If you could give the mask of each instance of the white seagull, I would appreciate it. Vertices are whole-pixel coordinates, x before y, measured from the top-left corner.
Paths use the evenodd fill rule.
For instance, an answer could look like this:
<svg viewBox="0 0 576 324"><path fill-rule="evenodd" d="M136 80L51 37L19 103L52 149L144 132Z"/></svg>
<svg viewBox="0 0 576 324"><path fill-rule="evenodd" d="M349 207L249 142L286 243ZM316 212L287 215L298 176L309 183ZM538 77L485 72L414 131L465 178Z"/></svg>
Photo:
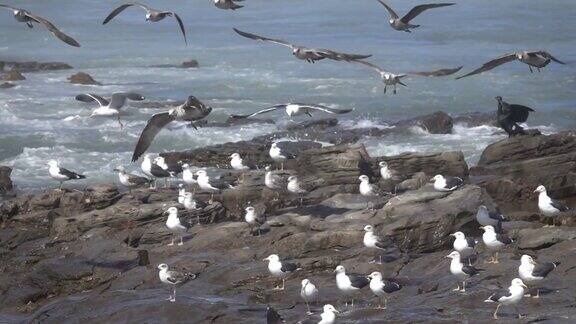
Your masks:
<svg viewBox="0 0 576 324"><path fill-rule="evenodd" d="M410 33L412 31L409 29L420 27L420 25L414 25L409 22L423 12L430 9L451 6L456 3L436 3L419 5L414 7L405 15L401 19L398 15L393 9L381 0L378 0L385 8L388 12L390 16L389 23L392 28L398 31L402 31Z"/></svg>
<svg viewBox="0 0 576 324"><path fill-rule="evenodd" d="M54 160L47 161L49 176L60 182L59 190L62 190L63 182L73 180L85 179L87 177L84 175L82 175L61 167L59 167L58 161Z"/></svg>
<svg viewBox="0 0 576 324"><path fill-rule="evenodd" d="M525 288L527 287L520 278L514 278L511 283L511 286L506 290L502 289L494 293L487 299L483 302L494 302L499 303L493 315L494 319L498 319L498 314L499 308L503 305L514 305L518 314L518 318L522 317L517 308L516 304L520 302L524 295Z"/></svg>
<svg viewBox="0 0 576 324"><path fill-rule="evenodd" d="M159 166L153 162L150 154L146 154L141 164L141 168L144 174L155 180L151 182L151 189L156 189L156 178L166 178L170 177L170 173L163 169ZM166 183L167 187L167 181Z"/></svg>
<svg viewBox="0 0 576 324"><path fill-rule="evenodd" d="M184 203L184 199L186 192L186 187L185 189L184 184L179 184L178 187L178 202L179 204L183 204Z"/></svg>
<svg viewBox="0 0 576 324"><path fill-rule="evenodd" d="M287 179L284 177L274 173L271 169L271 165L270 167L269 165L265 167L265 171L266 171L264 179L265 186L270 189L275 191L277 195L274 200L278 200L280 195L279 191L284 190L287 188Z"/></svg>
<svg viewBox="0 0 576 324"><path fill-rule="evenodd" d="M308 192L303 186L299 180L300 179L296 176L290 176L288 179L287 185L287 189L290 193L298 195L300 198L300 204L302 207L303 201L302 195Z"/></svg>
<svg viewBox="0 0 576 324"><path fill-rule="evenodd" d="M176 298L176 286L179 286L191 280L196 278L196 274L189 273L185 272L170 270L168 264L163 263L158 266L159 272L159 278L161 282L167 284L172 285L173 289L173 294L167 299L171 302L175 302Z"/></svg>
<svg viewBox="0 0 576 324"><path fill-rule="evenodd" d="M551 271L552 272L561 262L552 262L536 263L532 257L528 255L522 255L521 259L521 263L518 269L519 275L521 279L525 282L529 283L533 283L541 281L545 279ZM532 298L539 298L539 289L537 289L537 294Z"/></svg>
<svg viewBox="0 0 576 324"><path fill-rule="evenodd" d="M180 243L178 243L179 247L183 245L183 234L190 229L191 225L188 223L182 223L178 216L178 211L176 207L171 207L164 213L169 215L168 216L166 223L167 228L173 233L171 244L167 244L170 246L174 245L174 236L179 234L180 238Z"/></svg>
<svg viewBox="0 0 576 324"><path fill-rule="evenodd" d="M434 182L434 189L438 191L453 191L457 189L463 185L464 181L462 178L445 176L439 174L437 175L436 175L430 180Z"/></svg>
<svg viewBox="0 0 576 324"><path fill-rule="evenodd" d="M366 225L364 228L365 233L363 239L363 244L366 248L381 251L386 249L388 245L385 241L384 243L384 238L379 237L379 236L374 233L374 229L372 225ZM380 253L380 265L382 262L382 256Z"/></svg>
<svg viewBox="0 0 576 324"><path fill-rule="evenodd" d="M250 228L250 234L254 233L253 228L255 225L258 229L258 235L261 236L261 226L265 224L266 220L266 217L262 214L257 212L255 208L251 206L249 206L245 208L245 218L244 216L245 221L249 224Z"/></svg>
<svg viewBox="0 0 576 324"><path fill-rule="evenodd" d="M334 306L330 304L327 304L323 306L323 313L321 314L321 318L320 322L317 323L319 324L334 324L336 320L336 314L340 312L334 308Z"/></svg>
<svg viewBox="0 0 576 324"><path fill-rule="evenodd" d="M355 274L347 274L345 269L342 265L338 265L334 271L336 274L336 283L338 288L341 292L347 296L350 296L356 292L369 285L370 281L366 276ZM354 300L352 297L351 305L354 306ZM348 301L346 301L346 306L348 306Z"/></svg>
<svg viewBox="0 0 576 324"><path fill-rule="evenodd" d="M539 193L538 200L538 205L540 212L546 216L550 217L559 215L560 213L567 212L572 209L564 203L560 201L552 199L548 196L546 188L542 185L539 185L534 192Z"/></svg>
<svg viewBox="0 0 576 324"><path fill-rule="evenodd" d="M382 179L387 180L393 179L394 176L392 171L389 167L388 163L385 161L380 161L379 164L380 169L379 169Z"/></svg>
<svg viewBox="0 0 576 324"><path fill-rule="evenodd" d="M282 279L282 287L277 286L273 290L284 290L285 286L285 278L290 274L300 269L297 264L292 263L284 261L281 262L279 256L275 254L273 254L262 260L264 261L268 261L268 269L270 273L274 276Z"/></svg>
<svg viewBox="0 0 576 324"><path fill-rule="evenodd" d="M195 178L194 172L189 164L186 163L182 165L183 170L182 175L183 181L188 185L193 186L197 184L197 180ZM193 189L194 191L194 186Z"/></svg>
<svg viewBox="0 0 576 324"><path fill-rule="evenodd" d="M476 214L476 219L480 225L485 226L489 225L493 226L497 229L501 228L501 223L507 219L503 215L497 212L493 212L488 210L486 206L480 205Z"/></svg>
<svg viewBox="0 0 576 324"><path fill-rule="evenodd" d="M400 290L403 287L398 283L389 279L384 279L380 272L374 271L367 277L371 280L369 286L371 290L379 299L379 308L387 309L387 298L386 296ZM382 307L381 302L382 297L384 297L384 307Z"/></svg>
<svg viewBox="0 0 576 324"><path fill-rule="evenodd" d="M226 189L233 189L234 187L228 183L225 182L220 179L214 179L210 178L205 170L200 170L196 172L198 186L203 190L209 191L211 193L211 197L209 201L212 205L214 193L219 193Z"/></svg>
<svg viewBox="0 0 576 324"><path fill-rule="evenodd" d="M381 191L376 185L372 184L370 184L370 180L368 176L366 175L361 175L358 179L360 180L359 191L362 196L367 197L375 197L379 196L382 192ZM366 209L373 209L374 207L373 202L368 200Z"/></svg>
<svg viewBox="0 0 576 324"><path fill-rule="evenodd" d="M279 104L259 111L251 114L245 115L231 115L232 118L240 119L253 117L257 115L266 113L278 110L284 110L289 117L303 115L307 115L312 117L312 111L322 112L330 114L345 114L350 112L355 109L337 109L317 104L291 103L286 104Z"/></svg>
<svg viewBox="0 0 576 324"><path fill-rule="evenodd" d="M277 142L275 142L271 144L271 146L269 152L270 157L276 162L280 162L281 164L281 170L285 169L284 168L284 162L288 159L292 159L296 158L295 153L290 150L287 146Z"/></svg>
<svg viewBox="0 0 576 324"><path fill-rule="evenodd" d="M513 243L513 240L506 236L505 235L496 233L495 229L492 225L488 225L479 228L485 230L482 237L484 245L489 249L493 251L492 259L487 262L489 263L499 263L498 254L499 250L508 245Z"/></svg>
<svg viewBox="0 0 576 324"><path fill-rule="evenodd" d="M470 237L466 237L464 233L460 231L458 231L449 235L455 237L453 244L453 249L459 252L462 257L468 256L474 253L474 249L478 241Z"/></svg>
<svg viewBox="0 0 576 324"><path fill-rule="evenodd" d="M194 198L193 194L189 192L186 192L184 196L183 204L184 208L188 211L197 210L198 208L196 200ZM196 212L197 219L197 223L199 226L200 222L200 214Z"/></svg>
<svg viewBox="0 0 576 324"><path fill-rule="evenodd" d="M310 309L309 304L317 300L319 296L319 292L315 285L308 279L303 279L301 283L301 290L300 294L303 300L305 301L307 309L307 314L309 315L313 314Z"/></svg>
<svg viewBox="0 0 576 324"><path fill-rule="evenodd" d="M478 274L481 270L469 265L462 263L460 253L457 251L453 251L446 257L452 259L450 265L450 272L455 276L462 281L462 288L460 288L460 284L458 282L458 287L453 291L466 292L466 280L473 276Z"/></svg>
<svg viewBox="0 0 576 324"><path fill-rule="evenodd" d="M124 107L127 99L135 101L141 101L146 98L140 94L128 92L127 93L121 92L117 93L113 93L111 98L112 99L108 100L98 95L89 93L77 95L75 98L76 100L87 103L90 102L98 102L99 107L93 110L90 117L96 117L100 116L107 117L116 116L121 129L124 128L120 118L121 108Z"/></svg>

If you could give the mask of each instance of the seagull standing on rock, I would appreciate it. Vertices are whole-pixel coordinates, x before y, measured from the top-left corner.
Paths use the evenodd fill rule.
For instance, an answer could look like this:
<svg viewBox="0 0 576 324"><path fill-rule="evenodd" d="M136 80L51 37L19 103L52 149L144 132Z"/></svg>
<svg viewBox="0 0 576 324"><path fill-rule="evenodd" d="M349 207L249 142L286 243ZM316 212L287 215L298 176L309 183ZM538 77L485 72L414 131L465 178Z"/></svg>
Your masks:
<svg viewBox="0 0 576 324"><path fill-rule="evenodd" d="M275 290L285 290L285 278L292 273L300 269L297 264L291 263L285 261L281 262L279 256L275 254L273 254L262 260L264 261L268 261L268 269L270 273L274 276L282 279L282 286L280 287L278 286L273 289Z"/></svg>
<svg viewBox="0 0 576 324"><path fill-rule="evenodd" d="M532 257L528 255L522 255L521 259L521 263L518 269L520 278L525 282L529 283L533 283L541 281L545 279L551 271L552 272L561 262L552 262L536 263ZM535 296L531 296L534 298L539 298L539 293L540 289L536 288L537 292Z"/></svg>
<svg viewBox="0 0 576 324"><path fill-rule="evenodd" d="M310 309L309 304L309 303L313 302L317 300L319 296L319 292L315 285L308 279L303 279L301 283L301 290L300 294L303 300L305 301L307 309L307 313L308 315L312 315L313 314Z"/></svg>
<svg viewBox="0 0 576 324"><path fill-rule="evenodd" d="M370 180L368 176L366 175L362 175L358 177L360 181L359 190L360 194L365 197L376 197L380 195L380 190L376 185L372 184L370 184ZM374 209L374 206L372 201L368 201L367 204L367 209Z"/></svg>
<svg viewBox="0 0 576 324"><path fill-rule="evenodd" d="M265 216L262 214L258 213L254 207L250 206L245 208L245 221L249 224L250 228L250 231L251 235L254 231L253 232L253 227L256 226L258 227L258 235L261 236L261 226L265 224L266 220Z"/></svg>
<svg viewBox="0 0 576 324"><path fill-rule="evenodd" d="M489 211L485 205L480 205L476 214L476 219L481 226L485 226L490 225L497 229L501 229L501 223L505 221L506 219L501 213Z"/></svg>
<svg viewBox="0 0 576 324"><path fill-rule="evenodd" d="M226 189L233 189L233 186L219 179L211 179L205 170L200 170L196 172L198 186L203 190L210 191L211 195L209 202L211 204L213 203L213 199L214 193L219 193Z"/></svg>
<svg viewBox="0 0 576 324"><path fill-rule="evenodd" d="M295 155L290 152L285 148L281 148L281 146L277 143L272 143L269 152L270 157L276 162L282 163L281 164L281 170L284 170L284 162L288 159L294 159Z"/></svg>
<svg viewBox="0 0 576 324"><path fill-rule="evenodd" d="M156 182L157 178L166 178L170 177L170 173L165 170L153 162L150 154L146 154L142 162L141 167L142 171L148 176L154 179L151 183L151 189L156 189ZM167 183L164 184L167 185Z"/></svg>
<svg viewBox="0 0 576 324"><path fill-rule="evenodd" d="M193 194L189 192L186 192L184 196L183 205L186 210L189 211L197 210L198 209L196 200L194 198ZM199 226L200 222L200 216L197 212L196 214L197 218L197 223Z"/></svg>
<svg viewBox="0 0 576 324"><path fill-rule="evenodd" d="M59 190L62 190L63 182L73 180L85 179L87 177L84 175L82 175L61 167L59 167L58 161L54 160L50 160L47 164L49 166L48 170L50 177L60 182Z"/></svg>
<svg viewBox="0 0 576 324"><path fill-rule="evenodd" d="M178 216L178 211L176 207L171 207L165 212L168 216L166 223L167 228L173 233L172 241L168 246L174 246L174 236L178 233L180 236L180 243L178 243L179 247L183 245L183 234L191 228L190 224L181 222Z"/></svg>
<svg viewBox="0 0 576 324"><path fill-rule="evenodd" d="M487 299L483 302L494 302L499 303L493 315L493 319L498 319L498 314L499 308L503 305L514 305L518 314L518 318L522 318L521 314L520 314L516 305L520 302L524 295L525 288L527 287L520 278L516 278L512 280L511 285L507 290L502 289L494 293Z"/></svg>
<svg viewBox="0 0 576 324"><path fill-rule="evenodd" d="M456 238L453 243L453 248L463 257L469 256L474 253L474 249L477 243L479 242L474 239L470 237L466 237L464 233L460 231L458 231L450 235Z"/></svg>
<svg viewBox="0 0 576 324"><path fill-rule="evenodd" d="M371 280L369 286L371 290L379 299L379 308L387 309L387 295L395 292L400 290L402 287L400 284L392 280L384 279L380 272L374 271L367 277ZM384 307L382 307L381 302L382 297L384 297Z"/></svg>
<svg viewBox="0 0 576 324"><path fill-rule="evenodd" d="M365 233L363 239L363 244L366 248L379 251L382 251L386 249L387 245L384 241L385 239L380 237L374 233L374 227L371 225L366 225L364 228ZM380 265L382 262L382 257L381 253L379 257L380 259Z"/></svg>
<svg viewBox="0 0 576 324"><path fill-rule="evenodd" d="M122 166L118 166L118 167L114 169L114 171L118 172L119 180L121 184L125 186L129 189L129 193L131 194L131 192L132 188L145 184L149 184L151 180L145 177L144 177L129 173L126 172L124 167Z"/></svg>
<svg viewBox="0 0 576 324"><path fill-rule="evenodd" d="M188 185L193 187L193 192L192 190L193 194L195 190L195 185L197 185L197 181L195 178L194 172L189 164L186 163L182 165L183 170L182 173L182 178L184 182Z"/></svg>
<svg viewBox="0 0 576 324"><path fill-rule="evenodd" d="M388 164L386 161L380 161L379 164L380 170L379 168L380 174L383 180L389 180L394 178L393 173Z"/></svg>
<svg viewBox="0 0 576 324"><path fill-rule="evenodd" d="M319 324L334 324L336 320L336 314L340 312L339 311L335 309L335 307L330 304L327 304L323 306L323 313L321 314L321 318L320 322L317 323Z"/></svg>
<svg viewBox="0 0 576 324"><path fill-rule="evenodd" d="M434 182L434 189L438 191L453 191L457 189L463 185L465 181L461 178L457 177L444 176L439 174L430 179Z"/></svg>
<svg viewBox="0 0 576 324"><path fill-rule="evenodd" d="M488 225L479 228L485 230L482 237L484 245L489 249L493 251L493 254L491 260L488 260L487 263L499 263L498 254L499 250L508 245L513 243L513 240L506 236L505 235L496 233L495 229L492 225Z"/></svg>
<svg viewBox="0 0 576 324"><path fill-rule="evenodd" d="M541 213L548 217L558 216L560 213L567 212L572 209L564 203L560 201L552 199L548 196L546 188L542 185L539 185L534 192L539 193L538 200L538 206ZM554 223L554 221L551 222Z"/></svg>
<svg viewBox="0 0 576 324"><path fill-rule="evenodd" d="M287 188L287 179L284 177L274 173L271 169L271 165L270 167L269 165L265 167L265 171L266 171L264 180L265 184L266 187L276 192L278 194L277 195L274 200L278 200L279 198L279 191L284 190Z"/></svg>
<svg viewBox="0 0 576 324"><path fill-rule="evenodd" d="M450 272L455 276L462 281L462 289L460 289L460 283L454 291L465 292L466 290L466 280L473 276L478 274L481 270L469 265L463 264L461 260L461 254L457 251L453 251L446 257L452 259L450 265Z"/></svg>
<svg viewBox="0 0 576 324"><path fill-rule="evenodd" d="M180 286L187 282L196 278L196 274L189 273L185 272L170 270L168 264L163 263L158 266L159 272L159 277L161 281L166 284L172 285L173 289L173 294L167 299L171 302L176 302L176 286Z"/></svg>
<svg viewBox="0 0 576 324"><path fill-rule="evenodd" d="M256 168L255 167L254 165L245 163L239 153L233 153L230 157L231 161L230 162L231 168L238 171L242 171L241 177L243 182L245 175L244 171L252 169Z"/></svg>
<svg viewBox="0 0 576 324"><path fill-rule="evenodd" d="M303 204L303 200L302 195L308 192L307 190L303 188L297 176L291 176L288 178L287 189L290 193L298 195L300 198L300 206L304 205Z"/></svg>
<svg viewBox="0 0 576 324"><path fill-rule="evenodd" d="M184 184L179 184L178 187L178 202L179 204L183 204L184 203L185 193L186 195L186 190L184 186Z"/></svg>
<svg viewBox="0 0 576 324"><path fill-rule="evenodd" d="M353 295L356 292L369 285L370 281L366 276L355 274L347 274L344 266L340 265L333 271L336 272L336 283L338 288L344 295L349 296ZM353 296L351 302L352 308L354 305L354 301ZM348 301L346 301L346 306L348 306Z"/></svg>

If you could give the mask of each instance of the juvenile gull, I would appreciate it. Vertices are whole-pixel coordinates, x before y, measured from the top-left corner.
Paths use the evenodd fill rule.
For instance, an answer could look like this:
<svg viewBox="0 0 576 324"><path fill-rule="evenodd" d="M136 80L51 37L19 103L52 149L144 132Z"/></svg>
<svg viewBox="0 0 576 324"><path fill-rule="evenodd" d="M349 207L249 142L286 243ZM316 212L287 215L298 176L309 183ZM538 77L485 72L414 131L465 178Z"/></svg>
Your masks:
<svg viewBox="0 0 576 324"><path fill-rule="evenodd" d="M61 167L59 167L58 161L54 160L47 161L49 176L60 182L59 190L62 190L63 182L71 180L77 180L86 178L86 176L82 175Z"/></svg>
<svg viewBox="0 0 576 324"><path fill-rule="evenodd" d="M166 223L167 228L173 233L171 244L167 244L170 246L174 245L174 236L179 234L180 238L180 243L178 243L179 246L183 245L183 234L191 228L191 224L184 222L183 224L180 220L178 216L178 211L176 207L171 207L164 213L169 215L168 216Z"/></svg>
<svg viewBox="0 0 576 324"><path fill-rule="evenodd" d="M180 286L189 281L196 278L196 274L189 273L180 271L169 270L168 264L163 263L158 266L159 272L159 277L161 281L166 284L172 285L173 289L173 293L168 300L171 302L175 302L176 298L176 286Z"/></svg>
<svg viewBox="0 0 576 324"><path fill-rule="evenodd" d="M458 282L458 287L453 291L466 292L466 280L473 276L478 274L481 270L469 265L462 263L460 253L457 251L453 251L446 257L452 259L450 265L450 272L455 276L462 281L462 289L460 289L460 285Z"/></svg>
<svg viewBox="0 0 576 324"><path fill-rule="evenodd" d="M146 154L142 162L141 167L142 171L148 176L154 179L151 183L151 189L156 189L156 178L165 178L170 177L170 173L166 171L159 166L152 162L151 154Z"/></svg>
<svg viewBox="0 0 576 324"><path fill-rule="evenodd" d="M366 248L374 250L381 251L385 250L389 246L390 246L388 241L386 238L380 237L374 233L374 227L371 225L366 225L364 228L365 233L363 239L363 244ZM382 254L379 255L380 265L382 262Z"/></svg>
<svg viewBox="0 0 576 324"><path fill-rule="evenodd" d="M323 311L321 315L321 320L317 323L320 324L334 324L336 320L336 314L340 312L334 308L331 304L327 304L323 306Z"/></svg>
<svg viewBox="0 0 576 324"><path fill-rule="evenodd" d="M394 175L387 162L383 161L382 160L379 164L380 169L379 169L382 179L387 180L393 179Z"/></svg>
<svg viewBox="0 0 576 324"><path fill-rule="evenodd" d="M493 251L492 259L487 261L490 263L499 263L498 254L499 250L508 245L513 243L513 240L506 236L505 235L496 233L495 229L492 225L488 225L479 228L484 230L482 237L484 245L490 250Z"/></svg>
<svg viewBox="0 0 576 324"><path fill-rule="evenodd" d="M227 10L236 10L244 7L244 6L236 4L235 2L239 2L244 0L214 0L214 3L217 8Z"/></svg>
<svg viewBox="0 0 576 324"><path fill-rule="evenodd" d="M573 209L564 203L560 201L553 199L548 196L546 188L542 184L536 188L534 192L539 193L538 200L538 206L541 213L548 217L556 216L564 212L567 212ZM552 222L554 225L554 221L552 218Z"/></svg>
<svg viewBox="0 0 576 324"><path fill-rule="evenodd" d="M245 115L231 115L231 117L237 119L254 117L254 116L278 110L284 110L286 114L290 117L294 116L305 115L312 117L312 111L316 111L323 112L331 114L342 114L349 113L355 109L337 109L317 104L291 103L281 104L270 107L251 114Z"/></svg>
<svg viewBox="0 0 576 324"><path fill-rule="evenodd" d="M326 49L320 49L308 48L291 44L282 40L269 38L241 31L235 28L234 29L235 32L244 37L254 40L267 42L288 47L292 49L292 53L297 59L305 60L310 63L314 63L317 61L325 59L329 59L337 61L347 61L347 62L360 59L364 59L370 57L371 55L348 54Z"/></svg>
<svg viewBox="0 0 576 324"><path fill-rule="evenodd" d="M512 280L511 285L507 290L502 289L494 293L487 299L483 302L494 302L499 303L493 315L493 319L498 319L498 314L499 308L503 305L514 305L518 314L518 318L522 317L518 310L516 304L520 302L524 295L524 291L527 287L520 278L516 278Z"/></svg>
<svg viewBox="0 0 576 324"><path fill-rule="evenodd" d="M502 97L498 96L494 98L498 101L497 116L497 122L500 127L505 130L510 137L514 135L520 134L524 134L524 129L517 123L522 123L527 121L530 113L535 111L532 108L521 105L513 104L508 104L507 102L503 101Z"/></svg>
<svg viewBox="0 0 576 324"><path fill-rule="evenodd" d="M370 281L366 276L355 274L346 274L345 268L341 265L338 265L334 271L336 274L336 283L339 290L346 296L350 296L356 292L369 285ZM354 307L354 300L352 296L351 306ZM346 306L348 306L348 301L346 301Z"/></svg>
<svg viewBox="0 0 576 324"><path fill-rule="evenodd" d="M197 181L195 178L194 172L189 164L186 163L182 165L183 170L182 175L183 181L188 185L193 186L193 193L195 189L193 185L197 185Z"/></svg>
<svg viewBox="0 0 576 324"><path fill-rule="evenodd" d="M131 193L132 188L142 185L150 183L150 179L144 177L129 173L126 172L124 167L122 166L118 166L118 167L114 169L114 171L118 172L119 180L121 184L125 186L129 189L129 193Z"/></svg>
<svg viewBox="0 0 576 324"><path fill-rule="evenodd" d="M484 72L492 69L502 64L517 60L528 65L531 72L533 72L532 67L538 68L538 71L548 65L552 61L561 64L566 64L559 60L554 57L549 53L545 51L520 51L522 52L508 53L503 55L486 63L481 67L469 73L455 79L459 79Z"/></svg>
<svg viewBox="0 0 576 324"><path fill-rule="evenodd" d="M154 114L148 122L140 136L134 151L132 158L132 162L135 162L148 148L156 136L165 126L174 121L187 121L192 122L203 119L212 111L212 107L207 107L194 96L189 96L185 103L181 105L171 109L167 112ZM197 127L193 124L191 125L195 127Z"/></svg>
<svg viewBox="0 0 576 324"><path fill-rule="evenodd" d="M389 279L384 279L380 272L374 271L367 277L371 280L369 286L371 290L379 299L379 307L377 308L382 308L381 301L382 297L384 297L384 305L383 309L387 309L387 295L398 291L403 287L398 283Z"/></svg>
<svg viewBox="0 0 576 324"><path fill-rule="evenodd" d="M291 193L299 196L300 200L300 206L302 206L303 202L303 197L301 196L305 194L308 192L303 186L299 180L300 179L296 176L290 176L288 179L287 186L287 190Z"/></svg>
<svg viewBox="0 0 576 324"><path fill-rule="evenodd" d="M374 184L370 184L370 181L368 176L366 175L362 175L358 177L360 181L359 190L360 194L365 197L376 197L382 194L383 192ZM374 207L373 202L368 200L366 209L373 209Z"/></svg>
<svg viewBox="0 0 576 324"><path fill-rule="evenodd" d="M273 290L285 290L285 278L292 273L299 270L298 265L296 264L284 261L281 262L279 256L275 254L273 254L262 260L264 261L268 261L268 269L270 273L274 276L282 279L282 287L277 286Z"/></svg>
<svg viewBox="0 0 576 324"><path fill-rule="evenodd" d="M386 8L390 16L389 23L392 28L399 31L411 32L410 29L420 27L420 25L416 25L410 24L410 21L419 15L426 10L436 8L450 6L454 5L456 3L443 3L427 4L419 5L414 7L405 15L401 18L399 18L398 14L389 6L381 0L377 0Z"/></svg>
<svg viewBox="0 0 576 324"><path fill-rule="evenodd" d="M263 213L261 213L257 212L255 208L251 206L245 208L245 218L244 216L245 221L249 224L250 228L250 234L254 233L253 228L255 225L258 229L258 235L261 236L261 226L265 224L266 220L266 218Z"/></svg>
<svg viewBox="0 0 576 324"><path fill-rule="evenodd" d="M480 205L476 214L476 219L480 225L485 226L490 225L497 229L501 228L501 223L507 219L503 215L497 212L489 211L485 205Z"/></svg>
<svg viewBox="0 0 576 324"><path fill-rule="evenodd" d="M280 175L276 174L271 170L271 166L267 165L265 168L266 173L264 178L265 186L270 189L275 191L277 195L274 200L278 200L280 195L279 191L284 190L287 188L287 179L284 177Z"/></svg>
<svg viewBox="0 0 576 324"><path fill-rule="evenodd" d="M246 163L242 158L239 153L233 153L230 157L231 161L230 162L232 169L239 171L244 171L257 168L254 164L250 163ZM241 176L243 182L245 177L245 172L242 172Z"/></svg>
<svg viewBox="0 0 576 324"><path fill-rule="evenodd" d="M315 285L308 279L303 279L301 283L301 290L300 295L305 302L306 304L307 310L307 314L310 315L314 313L310 311L309 303L314 302L318 299L319 295L319 292Z"/></svg>
<svg viewBox="0 0 576 324"><path fill-rule="evenodd" d="M464 181L462 178L456 177L445 176L438 174L431 179L434 183L434 189L438 191L453 191L457 189L463 185Z"/></svg>
<svg viewBox="0 0 576 324"><path fill-rule="evenodd" d="M105 117L112 116L116 116L121 129L124 128L120 118L120 114L121 108L125 106L127 99L135 101L141 101L145 99L141 94L128 92L128 93L119 92L117 93L113 93L111 98L112 99L108 100L98 95L89 93L77 95L75 98L76 100L87 103L90 102L98 102L99 107L93 110L90 117L105 116Z"/></svg>
<svg viewBox="0 0 576 324"><path fill-rule="evenodd" d="M17 8L2 4L0 4L0 8L3 8L12 11L15 19L19 22L25 23L29 28L33 28L35 23L42 25L55 36L62 41L72 46L76 47L80 47L80 44L75 40L61 31L52 23L46 19L37 15L33 14L26 10Z"/></svg>
<svg viewBox="0 0 576 324"><path fill-rule="evenodd" d="M233 189L234 187L230 184L220 179L214 179L210 178L205 170L200 170L196 172L198 186L203 190L209 191L211 193L211 197L209 203L212 204L213 200L214 193L219 193L226 189Z"/></svg>
<svg viewBox="0 0 576 324"><path fill-rule="evenodd" d="M561 262L550 262L536 263L532 257L528 255L522 255L521 259L521 263L518 269L519 275L522 280L527 283L535 283L541 281L547 277L549 273L553 271ZM539 293L540 289L538 287L536 290L537 292L535 296L531 296L534 298L539 298Z"/></svg>
<svg viewBox="0 0 576 324"><path fill-rule="evenodd" d="M187 44L186 33L183 22L179 15L172 11L160 11L152 8L146 5L138 3L126 3L114 9L105 19L102 24L105 25L115 17L129 7L136 6L141 8L146 11L145 20L151 22L158 22L162 20L167 17L174 17L178 24L184 38L186 44Z"/></svg>

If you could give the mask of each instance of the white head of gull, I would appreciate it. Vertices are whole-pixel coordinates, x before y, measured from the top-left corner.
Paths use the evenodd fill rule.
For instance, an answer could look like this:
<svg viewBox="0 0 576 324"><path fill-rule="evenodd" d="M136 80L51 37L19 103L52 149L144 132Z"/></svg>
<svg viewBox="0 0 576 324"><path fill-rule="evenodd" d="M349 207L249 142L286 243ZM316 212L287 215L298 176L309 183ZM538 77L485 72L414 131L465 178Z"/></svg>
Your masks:
<svg viewBox="0 0 576 324"><path fill-rule="evenodd" d="M483 242L486 247L494 253L491 260L487 261L490 263L499 263L498 258L498 252L505 246L513 243L513 240L505 235L496 233L495 229L492 225L488 225L479 228L485 231L482 236Z"/></svg>
<svg viewBox="0 0 576 324"><path fill-rule="evenodd" d="M180 235L180 243L177 245L183 245L183 234L191 227L189 223L182 223L178 216L178 209L175 207L171 207L164 213L169 215L168 216L166 223L167 228L173 233L172 242L167 245L171 246L174 245L174 236L178 234Z"/></svg>
<svg viewBox="0 0 576 324"><path fill-rule="evenodd" d="M380 303L383 296L384 298L384 307L379 303L379 308L387 309L387 295L395 292L401 289L403 287L396 282L391 280L384 279L381 273L377 271L371 273L368 277L370 280L369 286L371 290L379 299Z"/></svg>
<svg viewBox="0 0 576 324"><path fill-rule="evenodd" d="M458 287L454 289L454 291L465 292L466 280L471 277L478 274L481 270L477 269L472 266L462 263L460 254L458 251L454 251L445 257L452 259L450 265L450 272L460 280L463 282L462 288L460 288L460 284L458 282Z"/></svg>
<svg viewBox="0 0 576 324"><path fill-rule="evenodd" d="M314 314L310 311L309 302L313 302L317 300L319 295L319 292L315 285L308 279L303 279L301 283L301 290L300 294L302 298L305 302L307 307L307 311L308 315Z"/></svg>
<svg viewBox="0 0 576 324"><path fill-rule="evenodd" d="M329 304L327 304L323 306L323 311L321 315L321 320L317 323L320 324L331 324L335 323L336 318L336 314L340 312L339 311L335 309L333 305Z"/></svg>
<svg viewBox="0 0 576 324"><path fill-rule="evenodd" d="M284 261L280 261L279 255L273 254L262 260L264 261L268 261L268 269L270 273L274 276L282 279L282 287L277 286L274 290L284 290L285 286L285 278L290 274L299 269L296 264Z"/></svg>
<svg viewBox="0 0 576 324"><path fill-rule="evenodd" d="M159 272L159 278L162 283L168 284L173 286L173 294L167 299L171 302L175 302L176 298L176 286L182 285L188 281L196 278L195 274L185 272L170 270L168 264L163 263L158 266Z"/></svg>
<svg viewBox="0 0 576 324"><path fill-rule="evenodd" d="M355 274L346 274L345 266L339 265L334 271L336 274L336 283L338 288L341 292L347 296L351 295L368 285L370 281L366 276ZM353 308L354 305L354 300L353 297L351 303ZM346 301L346 306L348 305L348 301Z"/></svg>
<svg viewBox="0 0 576 324"><path fill-rule="evenodd" d="M518 270L520 278L525 282L532 283L538 282L544 280L556 267L560 265L560 262L550 262L536 263L532 257L528 255L522 255L520 260L521 262ZM537 294L532 298L539 298L539 289L537 289Z"/></svg>

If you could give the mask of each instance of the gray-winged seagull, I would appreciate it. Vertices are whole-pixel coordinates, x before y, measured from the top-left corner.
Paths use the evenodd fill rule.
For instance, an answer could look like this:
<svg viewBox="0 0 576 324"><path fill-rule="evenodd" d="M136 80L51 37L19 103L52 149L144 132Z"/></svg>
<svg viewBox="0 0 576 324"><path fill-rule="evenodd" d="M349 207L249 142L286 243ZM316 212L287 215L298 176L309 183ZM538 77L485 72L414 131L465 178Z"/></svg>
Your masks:
<svg viewBox="0 0 576 324"><path fill-rule="evenodd" d="M527 287L520 278L514 278L511 282L511 286L507 289L501 289L492 294L489 298L483 302L492 302L499 303L493 315L493 319L498 319L498 311L502 305L514 305L518 314L518 318L522 317L518 310L516 304L520 302L524 295L525 288Z"/></svg>
<svg viewBox="0 0 576 324"><path fill-rule="evenodd" d="M456 3L439 3L427 4L419 5L414 7L405 15L401 19L398 15L392 8L382 1L378 0L385 8L388 12L390 16L389 23L392 28L399 31L411 32L410 28L411 29L416 28L421 26L419 25L414 25L409 22L423 12L429 9L451 6Z"/></svg>
<svg viewBox="0 0 576 324"><path fill-rule="evenodd" d="M342 114L349 113L355 109L337 109L317 104L290 103L285 104L281 104L270 107L251 114L245 115L231 115L232 118L248 118L253 117L257 115L266 113L278 110L284 110L289 117L303 115L307 115L312 117L312 111L316 111L323 112L331 114Z"/></svg>
<svg viewBox="0 0 576 324"><path fill-rule="evenodd" d="M175 302L176 298L176 287L182 285L187 282L196 278L198 276L195 274L181 271L169 270L169 265L163 263L158 266L159 272L159 278L162 283L168 284L173 287L173 294L167 299L171 302Z"/></svg>
<svg viewBox="0 0 576 324"><path fill-rule="evenodd" d="M98 102L99 107L93 110L90 117L103 116L117 116L120 127L122 130L123 125L120 119L120 110L125 104L127 99L135 101L141 101L145 99L141 94L128 92L127 93L121 92L113 93L110 100L108 100L98 95L89 93L77 95L75 99L82 102Z"/></svg>
<svg viewBox="0 0 576 324"><path fill-rule="evenodd" d="M503 64L517 60L528 65L531 72L533 72L532 67L538 68L538 71L548 65L552 61L564 65L565 63L557 59L549 53L545 51L520 51L522 52L508 53L503 55L486 63L481 67L471 72L457 78L455 79L459 79L484 72L492 69Z"/></svg>

